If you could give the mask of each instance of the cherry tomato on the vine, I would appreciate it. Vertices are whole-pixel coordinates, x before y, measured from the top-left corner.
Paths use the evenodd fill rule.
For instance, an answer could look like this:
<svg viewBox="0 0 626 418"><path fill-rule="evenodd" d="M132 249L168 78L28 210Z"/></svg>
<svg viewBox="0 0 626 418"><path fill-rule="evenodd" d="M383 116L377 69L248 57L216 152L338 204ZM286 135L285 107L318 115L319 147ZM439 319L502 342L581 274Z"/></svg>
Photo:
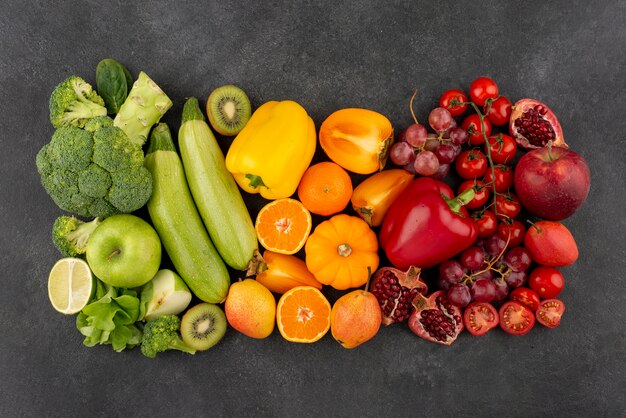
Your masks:
<svg viewBox="0 0 626 418"><path fill-rule="evenodd" d="M512 111L512 103L508 98L504 96L500 96L492 102L486 114L491 123L496 126L501 126L509 123L509 121Z"/></svg>
<svg viewBox="0 0 626 418"><path fill-rule="evenodd" d="M489 166L486 171L483 179L484 183L492 187L491 183L494 182L496 192L501 193L505 192L513 185L514 179L514 173L511 167L504 165L495 165L492 170ZM493 176L495 172L495 182Z"/></svg>
<svg viewBox="0 0 626 418"><path fill-rule="evenodd" d="M456 159L455 165L458 175L465 179L472 179L480 177L487 171L488 163L486 156L479 150L475 149L471 149L462 152Z"/></svg>
<svg viewBox="0 0 626 418"><path fill-rule="evenodd" d="M473 213L473 217L475 222L478 228L478 238L485 238L491 235L496 231L497 225L497 220L495 215L492 211L488 210L483 210L485 211Z"/></svg>
<svg viewBox="0 0 626 418"><path fill-rule="evenodd" d="M468 103L467 105L468 100L467 96L462 90L456 89L452 89L445 92L440 96L439 103L440 107L448 109L451 115L455 117L462 115L467 109ZM465 104L460 105L450 106L453 100L464 103Z"/></svg>
<svg viewBox="0 0 626 418"><path fill-rule="evenodd" d="M530 273L528 281L529 287L538 293L541 298L546 299L552 299L558 296L564 288L564 278L560 271L552 267L541 266L536 268Z"/></svg>
<svg viewBox="0 0 626 418"><path fill-rule="evenodd" d="M519 287L513 290L512 290L509 296L510 300L518 302L535 312L539 306L540 302L540 298L538 293L528 288L524 287Z"/></svg>
<svg viewBox="0 0 626 418"><path fill-rule="evenodd" d="M563 314L565 310L565 306L563 302L557 299L548 299L541 302L538 309L536 313L536 318L538 322L547 327L552 328L557 327L560 323Z"/></svg>
<svg viewBox="0 0 626 418"><path fill-rule="evenodd" d="M503 164L510 163L513 159L517 151L517 143L511 136L504 134L497 134L497 135L488 137L487 141L489 145L485 144L485 153L489 147L489 149L492 161L496 164Z"/></svg>
<svg viewBox="0 0 626 418"><path fill-rule="evenodd" d="M497 98L499 93L497 84L491 79L483 76L476 79L471 83L469 91L470 96L473 102L480 106L484 106L488 98L489 99L493 99Z"/></svg>
<svg viewBox="0 0 626 418"><path fill-rule="evenodd" d="M499 312L500 327L506 332L510 334L519 336L527 334L535 325L535 316L532 311L520 303L513 301L508 301L501 306Z"/></svg>
<svg viewBox="0 0 626 418"><path fill-rule="evenodd" d="M496 229L495 234L502 239L509 242L509 247L511 248L519 246L523 243L526 229L521 221L515 220L505 220L499 222Z"/></svg>
<svg viewBox="0 0 626 418"><path fill-rule="evenodd" d="M470 145L476 145L484 143L485 141L482 128L483 129L480 118L479 114L471 114L465 118L462 124L462 128L468 132L469 137L468 141ZM483 121L485 130L484 134L488 137L491 134L492 128L491 124L488 119L485 118Z"/></svg>
<svg viewBox="0 0 626 418"><path fill-rule="evenodd" d="M514 219L518 215L521 210L521 205L517 197L512 193L507 193L505 194L498 194L495 201L496 215L497 219Z"/></svg>
<svg viewBox="0 0 626 418"><path fill-rule="evenodd" d="M457 191L457 195L469 189L474 189L475 193L474 198L467 204L464 206L468 209L477 209L485 205L489 199L490 193L489 189L482 181L478 180L465 180L459 187Z"/></svg>

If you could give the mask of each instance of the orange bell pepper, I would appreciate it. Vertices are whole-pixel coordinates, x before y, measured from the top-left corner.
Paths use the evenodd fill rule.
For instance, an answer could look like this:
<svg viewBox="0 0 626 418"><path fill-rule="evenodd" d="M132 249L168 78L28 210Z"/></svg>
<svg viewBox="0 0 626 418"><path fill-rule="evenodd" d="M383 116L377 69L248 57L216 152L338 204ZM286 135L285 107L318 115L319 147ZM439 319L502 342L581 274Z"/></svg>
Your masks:
<svg viewBox="0 0 626 418"><path fill-rule="evenodd" d="M361 183L355 188L351 198L351 202L354 209L360 217L373 227L380 226L387 211L393 202L411 182L413 175L402 169L392 169L377 173L369 177Z"/></svg>
<svg viewBox="0 0 626 418"><path fill-rule="evenodd" d="M314 276L307 268L305 262L296 256L281 254L266 250L263 255L264 262L260 267L256 279L260 283L273 292L282 294L297 286L312 286L318 289L322 289L322 284L316 280Z"/></svg>
<svg viewBox="0 0 626 418"><path fill-rule="evenodd" d="M330 159L347 170L361 174L369 174L384 168L387 158L389 148L393 142L393 128L390 121L383 115L371 110L356 108L340 109L330 115L322 124L319 133L320 144Z"/></svg>

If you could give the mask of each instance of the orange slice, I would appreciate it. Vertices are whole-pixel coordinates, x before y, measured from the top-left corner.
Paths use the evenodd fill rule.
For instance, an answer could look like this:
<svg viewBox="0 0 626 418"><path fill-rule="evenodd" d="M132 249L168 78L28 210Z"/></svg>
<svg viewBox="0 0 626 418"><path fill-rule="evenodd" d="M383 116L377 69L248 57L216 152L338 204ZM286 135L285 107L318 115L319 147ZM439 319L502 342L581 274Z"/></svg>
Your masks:
<svg viewBox="0 0 626 418"><path fill-rule="evenodd" d="M330 325L330 321L331 305L322 293L317 289L311 286L298 286L286 292L280 299L277 306L277 312L276 316L278 329L283 337L290 342L307 343L312 343L319 340L329 331Z"/></svg>
<svg viewBox="0 0 626 418"><path fill-rule="evenodd" d="M260 211L256 219L255 227L258 239L262 246L268 250L283 254L293 254L299 251L304 245L309 235L312 225L311 215L301 202L288 198L273 201L264 206Z"/></svg>

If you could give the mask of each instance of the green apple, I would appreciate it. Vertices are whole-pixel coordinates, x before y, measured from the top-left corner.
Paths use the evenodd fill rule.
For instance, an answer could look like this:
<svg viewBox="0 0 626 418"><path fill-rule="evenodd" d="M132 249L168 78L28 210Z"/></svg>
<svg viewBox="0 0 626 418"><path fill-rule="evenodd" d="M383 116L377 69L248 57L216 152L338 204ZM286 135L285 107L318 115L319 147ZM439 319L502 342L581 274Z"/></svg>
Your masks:
<svg viewBox="0 0 626 418"><path fill-rule="evenodd" d="M105 283L115 287L130 288L142 286L153 278L159 269L161 258L161 242L155 230L146 222L137 216L125 214L111 216L104 220L91 235L88 242L86 251L87 261L94 274Z"/></svg>
<svg viewBox="0 0 626 418"><path fill-rule="evenodd" d="M141 294L142 309L145 309L144 319L149 320L164 315L176 315L185 310L191 301L192 297L191 293L186 285L180 276L171 270L163 269L158 271L154 278L143 287Z"/></svg>

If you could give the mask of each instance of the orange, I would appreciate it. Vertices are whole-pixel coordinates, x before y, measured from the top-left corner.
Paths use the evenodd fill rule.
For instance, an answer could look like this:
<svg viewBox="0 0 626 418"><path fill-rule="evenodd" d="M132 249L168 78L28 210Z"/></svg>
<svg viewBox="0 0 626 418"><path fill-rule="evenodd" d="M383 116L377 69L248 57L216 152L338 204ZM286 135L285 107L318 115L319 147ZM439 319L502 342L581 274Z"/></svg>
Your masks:
<svg viewBox="0 0 626 418"><path fill-rule="evenodd" d="M349 174L341 167L337 164L332 162L322 162L309 167L304 174L298 186L298 196L300 200L309 211L315 214L326 216L332 215L342 211L350 201L353 189L351 180Z"/></svg>
<svg viewBox="0 0 626 418"><path fill-rule="evenodd" d="M255 228L259 241L265 249L282 254L293 254L299 251L304 245L309 235L312 225L311 215L301 202L288 198L273 201L264 206L260 211L256 219Z"/></svg>
<svg viewBox="0 0 626 418"><path fill-rule="evenodd" d="M312 343L322 338L328 331L330 327L330 320L331 308L330 304L323 294L317 288L310 286L298 286L286 292L280 299L277 306L277 326L282 336L287 340L291 342L308 343Z"/></svg>

